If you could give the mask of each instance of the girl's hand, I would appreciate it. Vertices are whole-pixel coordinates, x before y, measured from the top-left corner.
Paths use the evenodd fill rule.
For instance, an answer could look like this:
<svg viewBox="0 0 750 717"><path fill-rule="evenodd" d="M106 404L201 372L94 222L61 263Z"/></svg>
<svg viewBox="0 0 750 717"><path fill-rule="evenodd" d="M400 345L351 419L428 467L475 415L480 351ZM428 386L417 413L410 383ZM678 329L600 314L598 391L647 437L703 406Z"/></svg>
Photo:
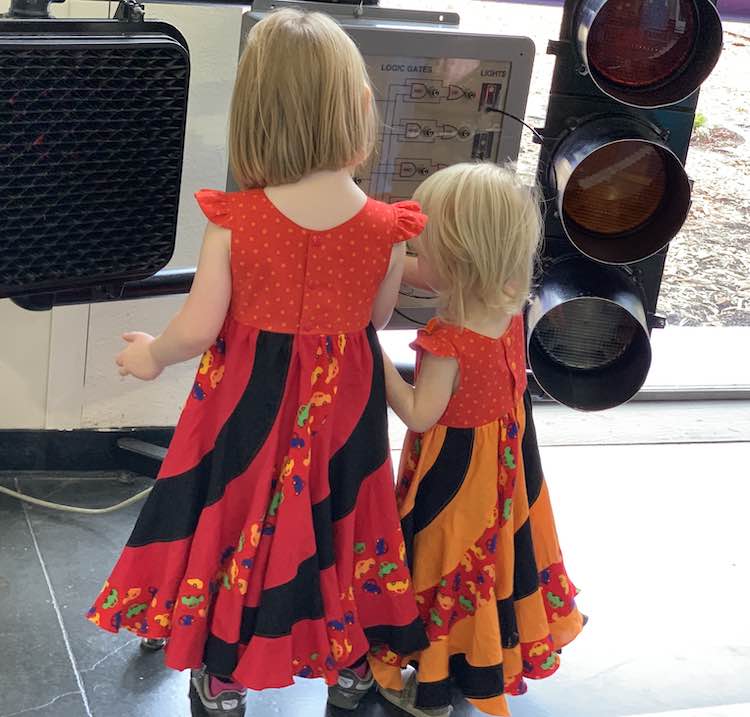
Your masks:
<svg viewBox="0 0 750 717"><path fill-rule="evenodd" d="M151 335L140 332L124 333L122 337L129 345L116 356L116 363L119 367L119 375L124 376L131 375L142 380L153 380L161 374L163 367L155 359L151 347L155 339Z"/></svg>

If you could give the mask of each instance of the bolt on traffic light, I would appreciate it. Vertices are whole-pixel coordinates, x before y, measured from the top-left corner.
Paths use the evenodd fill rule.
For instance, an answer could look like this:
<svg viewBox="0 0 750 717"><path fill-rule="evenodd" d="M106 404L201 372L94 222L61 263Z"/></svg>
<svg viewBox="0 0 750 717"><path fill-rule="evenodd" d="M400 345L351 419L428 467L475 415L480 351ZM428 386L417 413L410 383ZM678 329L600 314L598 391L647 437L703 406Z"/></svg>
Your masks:
<svg viewBox="0 0 750 717"><path fill-rule="evenodd" d="M657 324L656 305L667 248L686 220L690 205L691 184L684 169L700 86L718 61L722 43L721 21L711 0L566 0L559 41L550 42L549 52L557 56L537 173L548 203L541 282L528 315L529 363L540 386L557 401L585 411L612 407L630 399L642 387L650 366L649 332Z"/></svg>

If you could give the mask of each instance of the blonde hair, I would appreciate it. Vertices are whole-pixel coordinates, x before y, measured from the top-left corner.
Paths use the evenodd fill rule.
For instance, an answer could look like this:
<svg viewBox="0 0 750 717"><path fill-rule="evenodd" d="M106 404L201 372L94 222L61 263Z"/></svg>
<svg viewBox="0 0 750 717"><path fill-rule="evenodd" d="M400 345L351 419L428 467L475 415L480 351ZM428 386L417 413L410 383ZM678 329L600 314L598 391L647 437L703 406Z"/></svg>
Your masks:
<svg viewBox="0 0 750 717"><path fill-rule="evenodd" d="M463 326L468 300L477 301L486 308L514 314L522 309L529 295L535 259L541 237L541 216L536 189L523 185L516 173L509 168L487 163L473 164L464 163L451 166L437 172L420 185L414 196L429 219L423 238L422 250L441 286L442 313L447 320Z"/></svg>
<svg viewBox="0 0 750 717"><path fill-rule="evenodd" d="M371 86L364 61L355 44L333 20L321 13L307 13L292 9L283 9L270 14L251 29L239 64L230 111L229 146L229 162L234 178L243 189L291 183L316 170L337 170L361 163L369 157L374 146L377 121Z"/></svg>

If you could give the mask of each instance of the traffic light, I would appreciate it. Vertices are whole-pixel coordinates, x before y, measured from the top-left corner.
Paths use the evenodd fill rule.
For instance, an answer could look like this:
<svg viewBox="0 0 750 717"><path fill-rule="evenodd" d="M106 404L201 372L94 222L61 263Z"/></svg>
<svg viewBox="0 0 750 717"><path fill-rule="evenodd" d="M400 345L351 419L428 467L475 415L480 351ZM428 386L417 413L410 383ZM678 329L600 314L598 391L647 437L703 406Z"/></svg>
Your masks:
<svg viewBox="0 0 750 717"><path fill-rule="evenodd" d="M527 316L529 364L539 385L557 401L581 410L597 410L615 406L631 398L642 386L650 367L650 329L660 325L656 304L668 245L683 225L690 207L691 184L684 167L691 136L699 88L718 61L722 45L721 20L711 0L565 0L560 37L547 48L556 60L537 174L546 199L545 240L539 284Z"/></svg>
<svg viewBox="0 0 750 717"><path fill-rule="evenodd" d="M0 148L0 297L11 297L25 308L48 309L57 304L117 299L125 295L124 284L151 277L171 260L175 246L189 86L190 58L185 38L167 23L144 21L142 15L118 10L115 20L13 19L33 11L46 14L45 1L13 2L10 19L0 19L0 126L4 127Z"/></svg>

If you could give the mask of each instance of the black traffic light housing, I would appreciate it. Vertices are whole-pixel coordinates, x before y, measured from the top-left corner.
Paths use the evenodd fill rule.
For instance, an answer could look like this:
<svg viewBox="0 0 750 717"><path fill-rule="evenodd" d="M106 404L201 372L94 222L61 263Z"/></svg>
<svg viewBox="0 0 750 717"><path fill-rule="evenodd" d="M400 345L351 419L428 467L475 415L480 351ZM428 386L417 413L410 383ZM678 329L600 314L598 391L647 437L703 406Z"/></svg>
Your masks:
<svg viewBox="0 0 750 717"><path fill-rule="evenodd" d="M560 39L550 43L548 50L556 59L537 175L546 199L545 238L540 284L528 316L529 363L540 386L555 399L580 410L595 410L615 406L631 398L643 386L650 364L649 332L661 322L655 310L668 246L683 224L689 211L691 186L684 169L700 86L718 60L722 42L721 22L711 0L565 0Z"/></svg>
<svg viewBox="0 0 750 717"><path fill-rule="evenodd" d="M158 22L144 22L136 2L121 3L116 20L0 19L0 124L7 129L0 144L0 294L30 308L45 309L58 303L60 293L73 292L77 302L119 298L126 283L151 277L168 263L174 252L186 123L190 64L186 40L173 26ZM15 1L13 10L47 12L45 7Z"/></svg>

